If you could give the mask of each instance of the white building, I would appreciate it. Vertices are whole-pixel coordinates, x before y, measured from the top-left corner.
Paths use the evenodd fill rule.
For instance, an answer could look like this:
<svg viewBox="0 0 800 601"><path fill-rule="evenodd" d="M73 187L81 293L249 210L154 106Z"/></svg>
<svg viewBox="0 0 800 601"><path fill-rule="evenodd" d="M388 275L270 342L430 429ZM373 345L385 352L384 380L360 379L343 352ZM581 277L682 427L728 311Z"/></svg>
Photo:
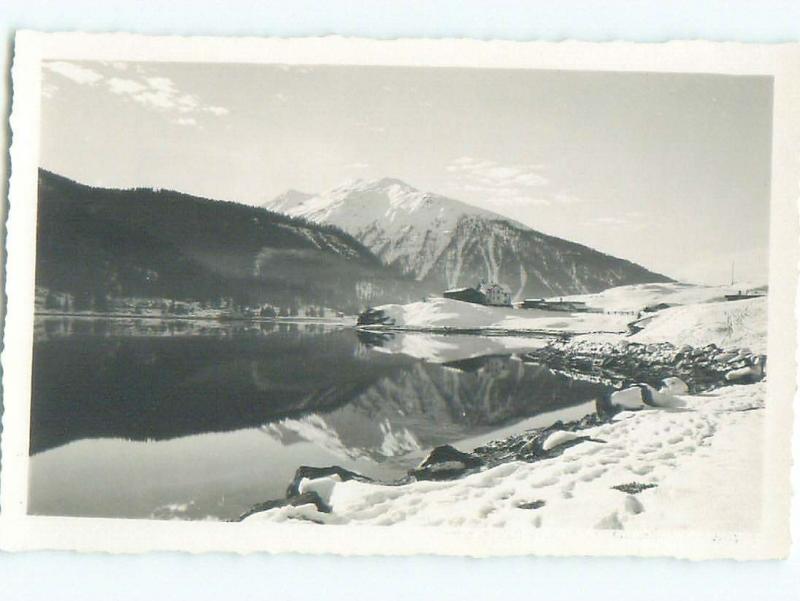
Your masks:
<svg viewBox="0 0 800 601"><path fill-rule="evenodd" d="M485 296L487 305L506 306L511 306L511 293L505 286L495 283L484 283L482 282L479 289Z"/></svg>

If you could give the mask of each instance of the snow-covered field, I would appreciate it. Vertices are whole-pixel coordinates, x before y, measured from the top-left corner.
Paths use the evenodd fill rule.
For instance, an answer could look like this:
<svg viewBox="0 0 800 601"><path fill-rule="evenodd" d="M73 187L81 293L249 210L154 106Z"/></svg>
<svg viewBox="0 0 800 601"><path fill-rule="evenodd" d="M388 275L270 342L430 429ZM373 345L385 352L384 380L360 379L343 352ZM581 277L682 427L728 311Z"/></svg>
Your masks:
<svg viewBox="0 0 800 601"><path fill-rule="evenodd" d="M683 408L622 412L611 422L580 432L593 438L566 449L562 455L532 463L512 462L458 480L441 482L421 481L398 487L352 481L341 482L336 476L302 481L300 492L316 491L334 510L323 514L312 505L279 508L249 516L248 520L282 521L295 518L312 519L322 523L388 525L537 527L708 531L713 532L747 531L758 527L761 490L760 473L763 410L766 387L764 382L751 385L726 387L705 395L677 397L685 404ZM633 494L612 487L634 483L652 486Z"/></svg>
<svg viewBox="0 0 800 601"><path fill-rule="evenodd" d="M605 311L601 313L567 313L480 305L443 298L432 298L420 302L384 305L376 308L389 318L392 327L397 329L438 331L471 329L492 331L529 332L559 332L612 341L628 334L628 323L638 320L638 312L646 306L662 303L676 305L648 315L636 323L644 330L625 339L635 342L650 343L669 342L675 345L703 346L713 343L722 348L748 347L755 353L766 353L767 297L731 302L722 300L730 288L671 283L617 287L597 294L570 297Z"/></svg>
<svg viewBox="0 0 800 601"><path fill-rule="evenodd" d="M589 306L601 308L608 311L637 311L647 306L663 303L671 305L683 305L719 301L724 300L724 296L743 287L738 285L735 290L728 286L712 286L689 284L674 282L672 283L658 283L621 286L605 290L599 293L567 296L563 300L583 301Z"/></svg>
<svg viewBox="0 0 800 601"><path fill-rule="evenodd" d="M730 302L717 302L673 307L660 311L638 323L645 328L628 339L634 342L651 343L668 341L677 346L687 345L698 347L713 343L722 348L737 348L746 347L755 353L766 354L767 348L767 296L753 299Z"/></svg>

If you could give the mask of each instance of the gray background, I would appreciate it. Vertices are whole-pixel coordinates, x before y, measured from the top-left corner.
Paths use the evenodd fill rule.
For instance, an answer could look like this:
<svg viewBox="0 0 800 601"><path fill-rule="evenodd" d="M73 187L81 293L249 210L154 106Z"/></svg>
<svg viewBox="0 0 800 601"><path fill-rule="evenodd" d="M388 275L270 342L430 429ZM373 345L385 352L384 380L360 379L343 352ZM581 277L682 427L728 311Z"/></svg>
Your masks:
<svg viewBox="0 0 800 601"><path fill-rule="evenodd" d="M199 600L279 598L283 599L491 599L495 598L620 599L792 599L800 598L800 553L796 549L789 561L742 564L731 562L692 563L672 560L527 558L484 560L440 558L365 558L301 557L157 554L138 558L58 553L0 554L0 599L185 599ZM800 4L796 1L699 1L646 2L626 0L599 2L574 1L482 2L474 0L428 2L304 1L263 2L240 0L204 0L161 2L5 0L0 6L0 23L4 38L2 113L8 115L8 64L14 29L114 31L123 30L157 34L248 35L306 36L332 33L376 37L459 37L602 41L618 39L653 42L671 39L704 39L764 42L797 41L800 37ZM3 207L6 211L7 160L2 162ZM794 498L793 538L798 541L798 496ZM794 489L800 488L799 465L794 466ZM795 456L800 432L796 415ZM6 128L0 146L8 148Z"/></svg>

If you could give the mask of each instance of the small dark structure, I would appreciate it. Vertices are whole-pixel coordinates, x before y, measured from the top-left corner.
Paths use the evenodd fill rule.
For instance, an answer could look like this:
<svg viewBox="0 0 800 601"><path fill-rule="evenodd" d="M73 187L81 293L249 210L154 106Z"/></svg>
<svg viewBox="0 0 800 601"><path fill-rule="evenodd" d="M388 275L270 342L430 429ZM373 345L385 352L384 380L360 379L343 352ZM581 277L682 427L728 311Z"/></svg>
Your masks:
<svg viewBox="0 0 800 601"><path fill-rule="evenodd" d="M478 304L486 305L487 301L486 297L479 289L468 287L458 288L444 291L443 296L449 299Z"/></svg>
<svg viewBox="0 0 800 601"><path fill-rule="evenodd" d="M652 313L657 312L670 307L671 305L662 302L657 304L649 305L643 308L642 311L646 313Z"/></svg>
<svg viewBox="0 0 800 601"><path fill-rule="evenodd" d="M537 309L551 311L574 312L593 312L597 310L587 306L585 302L579 301L574 301L535 299L524 299L520 306L524 309Z"/></svg>
<svg viewBox="0 0 800 601"><path fill-rule="evenodd" d="M750 299L765 296L763 293L751 292L744 292L740 290L738 293L734 294L725 295L725 301L734 301Z"/></svg>

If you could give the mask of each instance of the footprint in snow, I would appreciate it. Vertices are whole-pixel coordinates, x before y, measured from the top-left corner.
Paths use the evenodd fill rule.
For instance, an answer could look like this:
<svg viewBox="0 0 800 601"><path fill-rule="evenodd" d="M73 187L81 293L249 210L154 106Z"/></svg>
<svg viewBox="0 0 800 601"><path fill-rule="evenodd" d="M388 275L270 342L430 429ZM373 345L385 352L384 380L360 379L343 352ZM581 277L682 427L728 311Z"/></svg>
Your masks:
<svg viewBox="0 0 800 601"><path fill-rule="evenodd" d="M631 514L635 515L643 512L644 508L643 504L633 495L628 495L625 499L624 506L626 511Z"/></svg>
<svg viewBox="0 0 800 601"><path fill-rule="evenodd" d="M603 529L622 530L623 526L616 511L608 516L602 519L596 524L595 529Z"/></svg>
<svg viewBox="0 0 800 601"><path fill-rule="evenodd" d="M594 480L598 478L604 474L607 470L604 468L598 468L591 470L579 477L581 481L588 482Z"/></svg>

